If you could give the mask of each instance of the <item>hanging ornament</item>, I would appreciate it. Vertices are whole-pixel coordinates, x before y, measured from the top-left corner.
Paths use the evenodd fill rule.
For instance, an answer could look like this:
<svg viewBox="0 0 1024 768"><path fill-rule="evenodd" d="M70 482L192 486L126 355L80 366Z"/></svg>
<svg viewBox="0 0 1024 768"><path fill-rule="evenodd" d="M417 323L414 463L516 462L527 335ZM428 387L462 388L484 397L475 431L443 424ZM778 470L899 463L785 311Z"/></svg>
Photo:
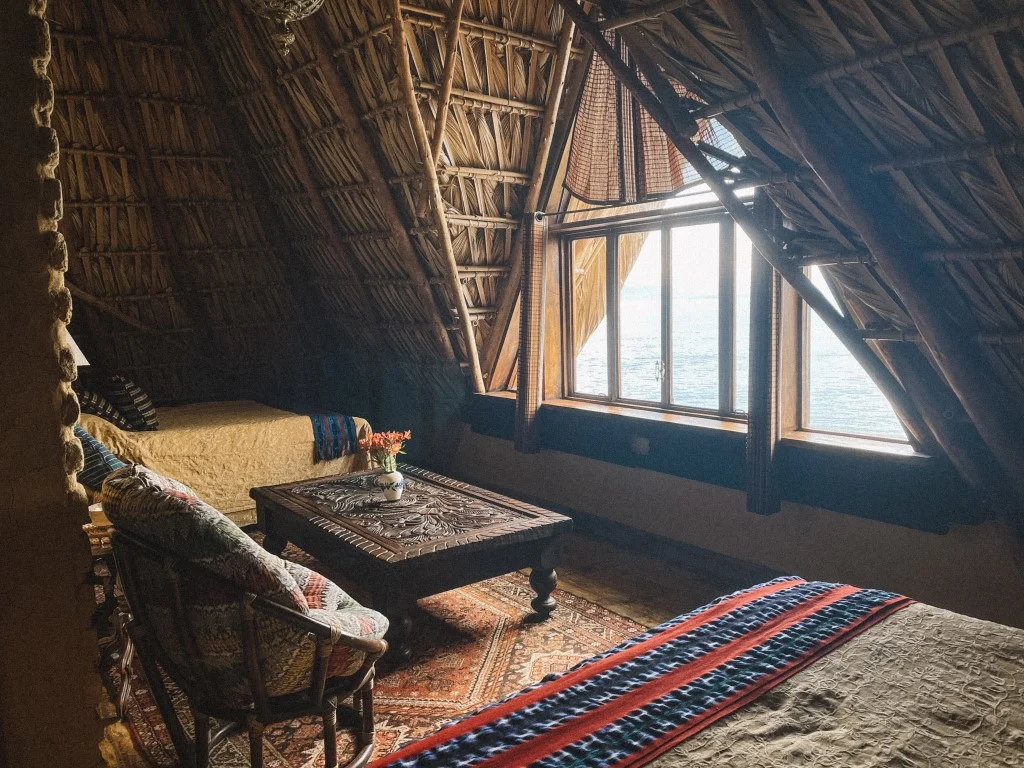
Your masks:
<svg viewBox="0 0 1024 768"><path fill-rule="evenodd" d="M277 43L282 55L288 55L291 46L295 41L295 35L287 26L291 23L305 19L318 10L323 4L324 0L242 0L243 4L253 13L274 23L275 29L271 34L272 39Z"/></svg>

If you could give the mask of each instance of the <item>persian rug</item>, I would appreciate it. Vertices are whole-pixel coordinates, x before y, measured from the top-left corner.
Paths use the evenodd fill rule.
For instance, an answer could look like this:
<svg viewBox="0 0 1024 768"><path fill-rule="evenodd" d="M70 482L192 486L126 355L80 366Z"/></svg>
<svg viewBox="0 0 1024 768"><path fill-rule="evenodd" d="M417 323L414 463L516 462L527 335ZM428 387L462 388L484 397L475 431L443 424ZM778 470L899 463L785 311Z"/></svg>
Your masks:
<svg viewBox="0 0 1024 768"><path fill-rule="evenodd" d="M447 768L451 766L567 768L590 765L624 768L641 766L693 734L749 702L852 637L912 602L906 597L878 590L785 577L732 594L670 621L580 665L573 670L525 690L414 743L373 764L370 768Z"/></svg>
<svg viewBox="0 0 1024 768"><path fill-rule="evenodd" d="M514 573L420 600L414 620L417 634L413 644L414 658L408 666L379 676L375 687L376 743L375 758L383 757L407 743L436 731L443 724L478 710L552 674L561 673L648 628L565 591L555 590L558 608L546 622L531 621L530 600L535 596L525 575ZM127 706L127 725L136 749L149 764L161 768L178 765L176 753L137 661L132 672L132 694ZM269 727L265 734L264 752L267 768L312 768L323 765L323 747L319 718L306 718ZM249 765L247 738L244 731L215 746L210 758L213 768L242 768ZM184 696L171 685L172 696L181 721L191 737L193 725ZM339 758L342 762L353 754L349 735L339 731ZM111 691L117 691L119 672L115 664L104 670L104 678ZM290 546L284 556L315 568L318 564Z"/></svg>

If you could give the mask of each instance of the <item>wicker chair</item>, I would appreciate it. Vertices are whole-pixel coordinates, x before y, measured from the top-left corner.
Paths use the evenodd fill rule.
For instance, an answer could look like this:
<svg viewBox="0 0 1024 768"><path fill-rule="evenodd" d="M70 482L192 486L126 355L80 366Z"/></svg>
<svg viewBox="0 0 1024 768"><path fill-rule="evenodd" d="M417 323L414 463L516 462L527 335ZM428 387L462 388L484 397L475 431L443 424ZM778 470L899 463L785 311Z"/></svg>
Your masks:
<svg viewBox="0 0 1024 768"><path fill-rule="evenodd" d="M380 614L363 607L322 575L265 552L224 516L198 499L188 488L138 465L113 472L104 485L104 503L115 529L111 537L113 555L130 612L126 627L182 764L207 768L211 746L242 726L248 728L252 768L263 767L263 733L266 725L311 715L323 718L326 768L336 768L338 715L356 732L356 754L345 768L364 767L372 755L374 734L372 697L375 663L386 650L387 621ZM164 675L184 693L195 719L195 740L190 743L174 709ZM211 717L228 723L215 734L210 733Z"/></svg>
<svg viewBox="0 0 1024 768"><path fill-rule="evenodd" d="M326 768L337 767L337 714L346 714L356 728L356 754L345 768L360 768L368 763L374 749L374 727L372 696L375 662L387 649L386 641L338 635L330 625L239 588L205 569L121 532L113 532L112 543L120 577L131 612L127 627L145 674L182 762L205 768L209 761L209 751L217 742L243 726L248 728L252 768L263 768L262 734L267 725L310 715L323 717ZM211 679L193 624L195 615L187 607L208 604L213 594L219 606L231 601L237 608L237 628L251 700L248 705L221 694L216 679ZM266 621L282 623L311 638L316 649L307 687L283 696L271 696L262 675L260 625ZM177 717L161 673L161 669L187 696L195 721L194 747L190 744ZM328 678L328 663L338 643L366 655L355 673L343 678ZM152 621L150 608L159 605L161 610L169 609L176 637L172 640L156 628L166 626L165 620ZM210 718L227 721L228 725L211 735ZM184 656L168 649L169 640L185 650ZM351 696L353 704L342 703Z"/></svg>

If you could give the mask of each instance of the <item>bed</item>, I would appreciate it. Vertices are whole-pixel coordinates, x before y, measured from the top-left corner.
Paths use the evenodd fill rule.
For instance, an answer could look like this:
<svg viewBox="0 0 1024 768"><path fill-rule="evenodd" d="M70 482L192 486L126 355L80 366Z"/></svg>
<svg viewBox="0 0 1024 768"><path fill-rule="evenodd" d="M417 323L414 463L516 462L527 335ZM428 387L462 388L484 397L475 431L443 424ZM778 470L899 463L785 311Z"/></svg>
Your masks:
<svg viewBox="0 0 1024 768"><path fill-rule="evenodd" d="M727 596L449 726L376 763L371 767L432 768L455 765L492 768L528 765L546 768L728 766L738 768L789 766L987 766L1024 764L1024 631L962 616L885 592L786 577Z"/></svg>
<svg viewBox="0 0 1024 768"><path fill-rule="evenodd" d="M252 487L313 478L368 468L365 454L358 453L320 462L315 462L313 429L308 416L277 409L252 401L228 401L159 408L160 429L147 432L124 431L96 416L81 414L80 421L83 427L124 461L141 464L190 486L207 502L242 525L255 520L255 506L248 493ZM359 438L367 436L372 432L367 421L355 418Z"/></svg>

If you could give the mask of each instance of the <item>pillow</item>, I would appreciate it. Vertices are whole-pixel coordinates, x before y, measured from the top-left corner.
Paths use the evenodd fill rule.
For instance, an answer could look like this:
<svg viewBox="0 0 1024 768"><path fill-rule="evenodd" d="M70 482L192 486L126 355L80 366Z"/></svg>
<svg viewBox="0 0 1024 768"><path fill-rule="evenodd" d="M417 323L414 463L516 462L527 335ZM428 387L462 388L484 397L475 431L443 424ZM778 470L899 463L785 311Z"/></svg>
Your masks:
<svg viewBox="0 0 1024 768"><path fill-rule="evenodd" d="M128 465L108 475L103 484L101 497L106 515L116 528L201 566L238 586L274 602L307 614L308 604L298 584L279 559L262 548L227 517L198 498L190 488L140 465Z"/></svg>
<svg viewBox="0 0 1024 768"><path fill-rule="evenodd" d="M92 491L99 491L102 486L104 479L114 471L127 465L111 453L104 444L99 441L81 426L76 424L74 428L75 435L81 441L85 460L83 470L78 473L78 480L87 488Z"/></svg>
<svg viewBox="0 0 1024 768"><path fill-rule="evenodd" d="M86 390L79 390L77 394L82 412L100 417L108 421L123 430L130 430L131 426L127 418L105 397L101 394Z"/></svg>
<svg viewBox="0 0 1024 768"><path fill-rule="evenodd" d="M156 411L150 398L140 387L131 380L122 376L112 376L107 386L107 394L114 407L121 412L130 425L129 429L136 431L156 431L159 427Z"/></svg>

